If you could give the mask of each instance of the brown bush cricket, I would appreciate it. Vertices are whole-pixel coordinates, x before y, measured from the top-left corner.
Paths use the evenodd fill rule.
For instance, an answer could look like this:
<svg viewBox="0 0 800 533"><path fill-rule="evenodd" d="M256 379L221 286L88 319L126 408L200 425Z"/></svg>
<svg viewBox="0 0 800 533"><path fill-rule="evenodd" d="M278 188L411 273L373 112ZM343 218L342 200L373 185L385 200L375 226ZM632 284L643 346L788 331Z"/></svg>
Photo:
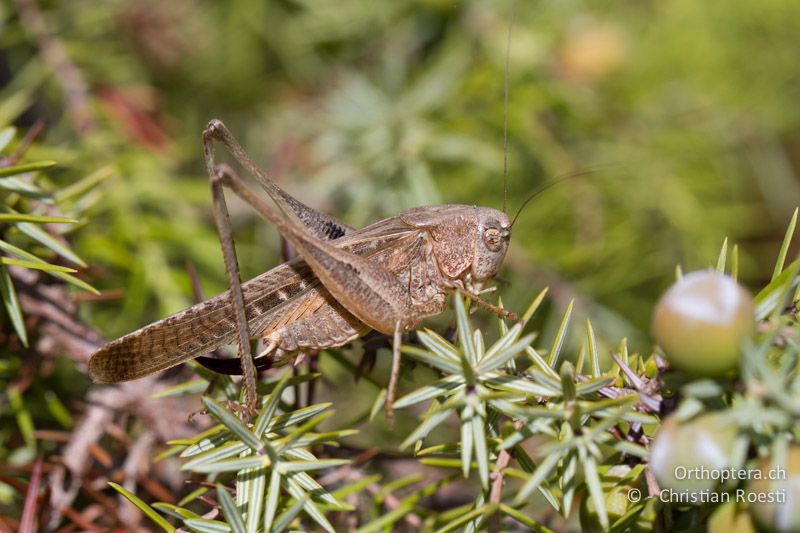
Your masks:
<svg viewBox="0 0 800 533"><path fill-rule="evenodd" d="M501 316L516 319L515 315L482 299L483 285L497 274L506 253L513 223L505 212L490 208L464 205L442 205L413 208L358 230L307 206L281 189L255 164L220 120L212 120L203 133L204 153L212 190L214 215L231 290L115 340L93 354L88 367L94 382L111 383L136 379L195 358L210 368L223 369L225 362L202 355L237 341L247 411L252 413L256 406L256 366L266 367L289 361L301 362L306 353L341 346L373 330L393 337L393 361L386 402L387 416L391 422L399 372L402 334L414 328L422 319L444 312L447 293L458 293ZM278 228L281 234L300 255L242 284L223 189L227 187ZM239 164L255 178L279 208L281 215L259 198L229 166L215 164L213 142L220 141ZM506 60L504 107L504 192L507 197L507 152L508 66L511 32L509 25ZM265 347L254 359L250 352L250 338L262 337ZM535 194L523 203L518 214Z"/></svg>
<svg viewBox="0 0 800 533"><path fill-rule="evenodd" d="M214 212L231 290L115 340L94 353L88 366L94 382L110 383L136 379L190 360L234 341L238 343L247 410L252 411L256 404L254 359L250 355L250 338L262 337L266 347L255 360L267 360L269 365L301 359L306 352L344 345L373 329L393 337L393 364L387 399L387 413L391 413L399 370L401 334L414 328L423 318L439 314L445 309L447 293L460 293L492 311L511 318L512 314L480 298L483 284L497 273L506 254L512 224L504 212L490 208L461 205L420 206L358 230L303 204L275 185L248 155L220 121L212 119L203 135L206 162L211 182ZM241 284L223 187L229 188L275 226L301 256ZM213 143L219 140L242 166L256 178L282 212L282 216L261 199L226 165L215 165Z"/></svg>

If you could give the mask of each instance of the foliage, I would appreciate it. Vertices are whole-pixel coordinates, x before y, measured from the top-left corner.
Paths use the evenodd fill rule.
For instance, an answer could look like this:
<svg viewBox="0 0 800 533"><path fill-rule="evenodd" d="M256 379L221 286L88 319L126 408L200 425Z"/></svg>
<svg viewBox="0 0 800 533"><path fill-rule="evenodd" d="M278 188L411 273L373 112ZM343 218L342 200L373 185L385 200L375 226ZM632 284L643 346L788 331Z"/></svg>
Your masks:
<svg viewBox="0 0 800 533"><path fill-rule="evenodd" d="M36 452L36 434L30 403L38 403L48 420L68 430L72 425L72 416L61 398L42 383L31 383L31 379L23 377L33 363L29 358L32 354L29 331L31 322L27 320L20 304L21 296L31 298L30 286L32 278L43 284L48 281L37 274L45 274L55 280L91 293L98 293L76 273L87 265L69 246L66 237L80 220L83 211L80 205L92 176L80 180L68 189L62 189L53 194L53 187L41 175L51 171L56 163L47 160L21 162L34 141L37 129L19 140L14 127L6 127L0 133L0 222L0 291L3 303L3 323L9 326L3 334L3 356L0 365L0 388L4 391L0 413L3 428L0 441L9 443L0 448L0 461L29 462Z"/></svg>
<svg viewBox="0 0 800 533"><path fill-rule="evenodd" d="M687 510L648 499L627 507L614 498L633 487L648 494L647 450L663 416L672 410L683 422L712 410L737 426L737 466L752 467L760 457L782 457L798 431L796 326L800 259L792 259L796 213L781 245L785 221L799 202L796 42L800 5L789 0L726 3L679 0L638 4L411 0L407 2L246 0L109 2L17 0L0 5L0 286L4 303L0 371L0 528L70 527L139 527L144 513L158 527L212 531L291 527L308 529L553 530L631 529L655 524L666 529L704 522L716 508L708 504ZM455 298L452 312L429 322L405 344L397 425L387 428L381 412L388 373L387 353L368 341L323 353L292 373L268 373L261 384L262 403L252 422L235 410L238 382L194 367L123 387L93 387L84 374L86 358L102 337L112 338L187 306L203 285L210 296L226 289L198 134L211 117L221 118L278 182L306 202L359 227L408 207L436 202L503 206L504 76L508 61L508 208L512 215L532 191L559 182L534 199L514 226L513 244L499 290L508 309L528 309L520 323L494 325L483 311L468 316L469 303ZM745 350L739 375L701 381L668 369L647 336L651 309L675 269L706 267L724 235L743 246L723 249L716 266L761 292L756 295L757 333ZM254 213L231 204L242 275L250 278L280 261L278 238ZM59 515L37 494L43 484L52 498L68 495L71 514ZM204 405L208 416L185 417Z"/></svg>
<svg viewBox="0 0 800 533"><path fill-rule="evenodd" d="M42 229L43 224L60 224L62 228L78 223L77 219L52 214L56 209L54 199L41 190L33 178L35 173L53 166L53 161L43 161L21 164L15 162L27 148L26 144L20 144L15 153L6 159L0 171L0 188L3 193L3 203L0 207L0 222L6 226L3 230L4 239L0 240L0 247L5 255L0 258L0 289L6 314L24 347L28 347L28 339L17 295L8 267L13 266L42 271L51 274L56 278L86 290L98 292L85 282L70 274L77 272L75 269L51 263L40 257L25 250L32 243L76 266L85 267L85 263L72 251L63 238L64 229L59 229L54 235ZM6 150L15 138L15 128L8 127L0 132L0 153ZM69 200L69 194L61 194L60 201ZM28 246L15 245L19 240L27 241Z"/></svg>

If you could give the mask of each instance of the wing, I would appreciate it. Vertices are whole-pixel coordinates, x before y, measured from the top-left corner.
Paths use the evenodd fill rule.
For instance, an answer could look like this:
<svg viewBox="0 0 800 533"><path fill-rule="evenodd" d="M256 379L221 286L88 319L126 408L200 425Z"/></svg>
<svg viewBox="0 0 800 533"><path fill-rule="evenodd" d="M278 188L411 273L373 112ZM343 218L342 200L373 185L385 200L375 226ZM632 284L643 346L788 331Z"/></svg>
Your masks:
<svg viewBox="0 0 800 533"><path fill-rule="evenodd" d="M172 367L235 341L236 325L230 306L228 291L115 340L94 353L89 362L89 373L96 383L111 383L135 379ZM301 259L283 264L242 284L249 330L253 337L281 326L287 318L318 309L332 298ZM334 241L335 245L361 255L379 258L394 257L408 240L416 237L419 231L396 217L378 222L361 230L353 231Z"/></svg>

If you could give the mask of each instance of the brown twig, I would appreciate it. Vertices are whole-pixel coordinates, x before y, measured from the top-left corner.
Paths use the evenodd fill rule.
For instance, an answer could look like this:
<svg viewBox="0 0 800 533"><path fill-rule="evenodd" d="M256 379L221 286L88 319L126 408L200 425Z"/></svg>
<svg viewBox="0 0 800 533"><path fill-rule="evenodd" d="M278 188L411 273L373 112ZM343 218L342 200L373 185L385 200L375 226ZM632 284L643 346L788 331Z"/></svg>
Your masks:
<svg viewBox="0 0 800 533"><path fill-rule="evenodd" d="M376 483L372 483L365 488L372 496L381 493L383 497L383 503L387 509L391 512L397 509L402 505L402 501L393 494L394 493L384 491L382 487ZM423 524L421 517L415 513L409 512L403 516L404 521L410 526L416 530L420 529ZM359 476L364 477L363 473L358 472Z"/></svg>
<svg viewBox="0 0 800 533"><path fill-rule="evenodd" d="M509 465L512 455L508 449L502 449L498 455L495 466L495 471L492 475L493 479L492 485L490 491L490 497L489 502L498 505L502 502L502 491L504 483L504 470ZM491 533L495 533L500 531L500 525L501 518L499 514L495 513L490 519L488 523L488 528ZM523 426L522 421L514 421L514 430L519 431Z"/></svg>
<svg viewBox="0 0 800 533"><path fill-rule="evenodd" d="M36 522L35 516L39 494L40 483L41 485L43 458L39 456L35 461L25 500L19 527L19 533L34 533Z"/></svg>
<svg viewBox="0 0 800 533"><path fill-rule="evenodd" d="M90 520L89 520L77 511L69 507L60 508L60 513L85 531L97 531L98 527Z"/></svg>
<svg viewBox="0 0 800 533"><path fill-rule="evenodd" d="M194 435L194 428L190 427L182 414L190 410L187 399L154 400L150 398L158 380L154 376L134 383L127 382L117 385L92 388L88 394L88 404L62 453L64 462L54 466L48 477L50 492L49 504L54 511L46 528L51 530L58 526L62 514L82 528L88 524L86 517L74 512L64 515L64 510L69 508L83 485L93 458L93 450L97 454L97 443L106 434L120 414L134 416L160 441ZM77 319L75 304L62 285L45 285L38 282L38 274L29 270L13 267L9 269L18 291L21 306L26 316L38 320L38 338L35 345L36 352L45 358L67 355L81 367L85 367L92 353L103 344L102 337ZM179 485L182 480L179 476L168 479L168 484Z"/></svg>
<svg viewBox="0 0 800 533"><path fill-rule="evenodd" d="M145 431L136 440L129 450L123 466L124 475L125 477L122 485L131 492L135 492L136 488L136 480L142 475L146 475L148 468L148 458L151 449L156 439L153 431ZM123 496L119 494L118 498L120 509L119 515L121 522L126 525L128 529L134 529L141 520L142 513L136 506Z"/></svg>
<svg viewBox="0 0 800 533"><path fill-rule="evenodd" d="M370 448L361 453L352 463L341 467L330 474L319 479L318 482L323 486L335 483L354 483L364 478L364 474L360 469L361 466L378 456L380 452L378 448ZM380 493L383 498L383 503L390 512L400 507L402 503L400 499L390 492L384 490L381 486L376 483L372 483L365 488L373 496ZM421 517L411 511L402 517L404 521L415 530L418 530L423 524Z"/></svg>
<svg viewBox="0 0 800 533"><path fill-rule="evenodd" d="M23 137L15 150L5 161L6 164L11 165L15 164L16 162L20 160L30 147L35 139L40 135L44 127L44 121L39 117Z"/></svg>
<svg viewBox="0 0 800 533"><path fill-rule="evenodd" d="M14 524L7 521L11 519L0 515L0 533L12 533L15 531Z"/></svg>

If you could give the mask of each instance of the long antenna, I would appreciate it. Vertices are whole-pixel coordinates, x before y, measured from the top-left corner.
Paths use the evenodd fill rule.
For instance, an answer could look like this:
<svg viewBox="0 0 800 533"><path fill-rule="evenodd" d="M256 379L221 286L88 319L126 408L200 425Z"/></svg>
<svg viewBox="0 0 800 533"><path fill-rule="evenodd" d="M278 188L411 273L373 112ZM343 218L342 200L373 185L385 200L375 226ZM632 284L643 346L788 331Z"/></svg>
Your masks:
<svg viewBox="0 0 800 533"><path fill-rule="evenodd" d="M509 93L510 51L513 23L516 5L516 0L512 0L507 36L506 57L504 79L504 100L503 123L503 147L504 151L503 172L503 212L507 211L508 183L508 115Z"/></svg>
<svg viewBox="0 0 800 533"><path fill-rule="evenodd" d="M597 172L603 167L611 166L615 163L610 163L605 165L599 165L591 169L574 171L558 177L554 180L535 191L521 204L511 222L511 227L513 227L522 211L529 203L533 199L555 186L565 182Z"/></svg>

